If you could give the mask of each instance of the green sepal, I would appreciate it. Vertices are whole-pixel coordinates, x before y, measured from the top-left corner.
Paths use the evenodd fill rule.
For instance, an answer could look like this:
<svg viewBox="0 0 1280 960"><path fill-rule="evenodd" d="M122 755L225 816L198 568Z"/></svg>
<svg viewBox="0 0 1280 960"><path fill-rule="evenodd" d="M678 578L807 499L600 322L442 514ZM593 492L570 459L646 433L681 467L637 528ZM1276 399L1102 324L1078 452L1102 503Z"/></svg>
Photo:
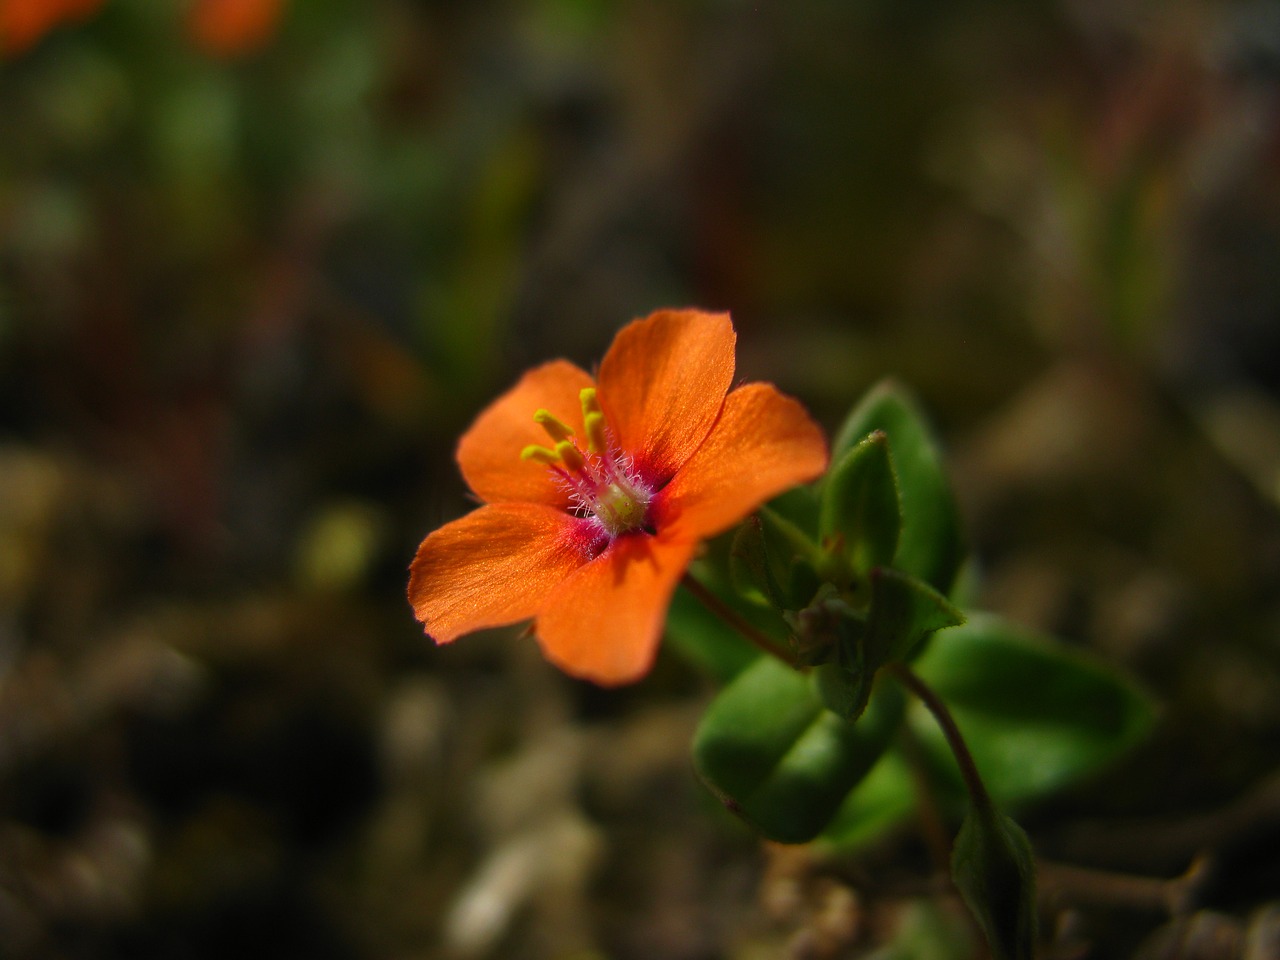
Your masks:
<svg viewBox="0 0 1280 960"><path fill-rule="evenodd" d="M875 764L901 723L905 700L894 684L878 684L859 723L849 723L825 708L813 690L809 677L765 656L742 672L710 705L693 739L694 766L707 787L729 808L770 839L790 843L806 842L819 834L852 789Z"/></svg>
<svg viewBox="0 0 1280 960"><path fill-rule="evenodd" d="M902 523L898 486L890 453L887 434L877 429L850 448L829 473L823 490L819 523L819 541L843 560L853 574L858 575L878 566L886 566L892 563L897 549Z"/></svg>
<svg viewBox="0 0 1280 960"><path fill-rule="evenodd" d="M1034 859L1029 841L1020 826L988 802L974 804L966 816L954 842L951 867L954 882L987 938L993 960L1033 960L1036 940L1036 904Z"/></svg>
<svg viewBox="0 0 1280 960"><path fill-rule="evenodd" d="M894 381L885 381L873 388L850 414L833 445L832 462L839 464L854 446L878 429L887 435L893 458L903 522L893 565L924 580L943 594L949 594L964 554L958 512L943 467L938 445L914 398Z"/></svg>
<svg viewBox="0 0 1280 960"><path fill-rule="evenodd" d="M870 572L871 602L868 624L868 642L873 649L874 668L893 660L907 660L933 632L946 628L957 626L965 622L965 615L938 592L922 580L894 568L877 568Z"/></svg>
<svg viewBox="0 0 1280 960"><path fill-rule="evenodd" d="M865 664L859 662L850 666L838 659L814 667L814 678L815 690L824 706L848 722L856 721L863 713L870 699L875 672L865 668Z"/></svg>
<svg viewBox="0 0 1280 960"><path fill-rule="evenodd" d="M758 596L779 611L798 610L811 602L819 584L815 568L818 561L818 547L801 529L784 516L763 506L756 514L747 518L734 535L729 557L731 580L736 591L748 596Z"/></svg>
<svg viewBox="0 0 1280 960"><path fill-rule="evenodd" d="M776 608L784 609L784 588L780 582L781 571L777 569L778 558L772 554L768 547L760 518L754 515L746 518L734 534L730 554L730 576L735 591L745 596L757 596Z"/></svg>
<svg viewBox="0 0 1280 960"><path fill-rule="evenodd" d="M830 660L815 667L813 673L814 688L825 707L848 721L857 720L865 709L869 700L878 663L868 663L865 625L854 618L847 618L838 625L834 656Z"/></svg>
<svg viewBox="0 0 1280 960"><path fill-rule="evenodd" d="M827 602L821 606L830 621L825 631L834 638L829 652L815 669L815 688L822 702L831 710L847 720L856 720L865 707L877 672L887 661L907 659L934 631L964 623L964 615L927 584L891 568L875 568L870 573L870 611L864 615L839 602Z"/></svg>

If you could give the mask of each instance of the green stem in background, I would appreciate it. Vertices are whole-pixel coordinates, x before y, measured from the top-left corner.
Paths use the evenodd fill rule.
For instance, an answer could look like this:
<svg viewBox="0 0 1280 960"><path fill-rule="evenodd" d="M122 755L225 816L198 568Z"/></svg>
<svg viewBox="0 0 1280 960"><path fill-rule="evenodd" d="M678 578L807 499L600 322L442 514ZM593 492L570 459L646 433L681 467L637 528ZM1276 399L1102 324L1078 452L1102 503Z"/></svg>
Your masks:
<svg viewBox="0 0 1280 960"><path fill-rule="evenodd" d="M982 780L972 756L948 708L930 687L904 663L894 660L884 667L927 707L939 725L957 762L971 800L975 808L987 811L994 810L994 806Z"/></svg>
<svg viewBox="0 0 1280 960"><path fill-rule="evenodd" d="M727 605L701 583L687 573L682 578L682 585L710 611L754 645L765 653L780 660L793 668L799 669L799 665L792 655L755 627L736 611Z"/></svg>

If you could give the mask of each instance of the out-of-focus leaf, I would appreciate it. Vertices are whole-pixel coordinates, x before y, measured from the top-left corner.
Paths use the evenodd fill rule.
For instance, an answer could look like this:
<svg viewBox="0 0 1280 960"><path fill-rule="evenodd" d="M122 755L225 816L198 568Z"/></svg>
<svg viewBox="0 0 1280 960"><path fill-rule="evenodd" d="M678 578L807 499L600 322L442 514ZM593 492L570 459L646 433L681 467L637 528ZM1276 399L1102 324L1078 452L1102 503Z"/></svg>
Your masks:
<svg viewBox="0 0 1280 960"><path fill-rule="evenodd" d="M877 430L852 446L830 472L823 489L818 538L847 560L852 571L861 572L892 563L897 548L901 526L901 515L897 483L885 433Z"/></svg>
<svg viewBox="0 0 1280 960"><path fill-rule="evenodd" d="M916 794L910 770L901 751L891 748L877 762L868 774L845 799L818 840L823 846L843 850L854 849L878 838L883 832L904 820L915 810Z"/></svg>
<svg viewBox="0 0 1280 960"><path fill-rule="evenodd" d="M809 841L823 829L853 787L872 768L899 726L904 700L896 687L886 684L876 690L860 722L850 724L823 707L806 676L766 656L744 671L712 702L695 735L693 749L695 765L700 777L725 805L770 839L792 843Z"/></svg>
<svg viewBox="0 0 1280 960"><path fill-rule="evenodd" d="M333 503L313 518L297 544L296 575L300 584L309 589L339 591L355 588L365 579L381 545L386 526L384 518L371 506L359 502L346 501Z"/></svg>
<svg viewBox="0 0 1280 960"><path fill-rule="evenodd" d="M949 707L968 744L990 793L1000 801L1009 802L1044 794L1103 767L1142 740L1156 719L1152 701L1124 676L1093 657L989 615L975 615L968 623L942 633L915 664L915 669ZM920 709L916 726L938 756L952 762L940 732Z"/></svg>
<svg viewBox="0 0 1280 960"><path fill-rule="evenodd" d="M877 960L970 960L974 957L975 938L971 923L960 911L949 909L950 904L933 900L922 899L903 906L893 942L875 953Z"/></svg>
<svg viewBox="0 0 1280 960"><path fill-rule="evenodd" d="M914 398L896 383L886 381L873 388L851 413L833 444L833 462L840 463L846 453L876 429L886 433L897 478L902 517L902 528L894 565L924 580L944 594L949 593L964 554L957 508L943 469L939 448Z"/></svg>

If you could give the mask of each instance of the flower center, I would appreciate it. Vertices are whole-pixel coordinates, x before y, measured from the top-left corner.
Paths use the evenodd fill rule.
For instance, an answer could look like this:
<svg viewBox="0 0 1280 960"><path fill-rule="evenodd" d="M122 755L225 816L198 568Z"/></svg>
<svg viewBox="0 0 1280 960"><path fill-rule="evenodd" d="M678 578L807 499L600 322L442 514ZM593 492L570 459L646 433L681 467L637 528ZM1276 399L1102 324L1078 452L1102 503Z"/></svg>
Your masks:
<svg viewBox="0 0 1280 960"><path fill-rule="evenodd" d="M575 513L591 520L610 538L646 528L653 490L632 468L630 460L618 448L609 431L594 388L584 388L580 395L587 446L585 452L579 445L571 428L544 408L536 412L533 419L543 427L553 441L554 447L532 445L525 447L521 454L522 459L543 464L551 469L570 492Z"/></svg>

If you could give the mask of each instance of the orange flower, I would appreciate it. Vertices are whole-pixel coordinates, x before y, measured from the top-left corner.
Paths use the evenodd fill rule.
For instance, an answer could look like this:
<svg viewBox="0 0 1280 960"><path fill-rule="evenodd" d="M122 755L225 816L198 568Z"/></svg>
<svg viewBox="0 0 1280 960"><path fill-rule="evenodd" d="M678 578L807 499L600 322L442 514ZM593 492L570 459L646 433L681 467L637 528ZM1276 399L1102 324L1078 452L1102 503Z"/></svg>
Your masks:
<svg viewBox="0 0 1280 960"><path fill-rule="evenodd" d="M24 51L35 45L45 34L63 22L88 19L102 4L102 0L0 0L0 50L7 54L16 54Z"/></svg>
<svg viewBox="0 0 1280 960"><path fill-rule="evenodd" d="M229 57L251 52L264 46L275 33L283 14L284 0L197 0L189 15L189 27L192 37L205 52L217 56Z"/></svg>
<svg viewBox="0 0 1280 960"><path fill-rule="evenodd" d="M535 633L546 657L566 672L607 686L638 680L652 665L670 599L700 540L723 532L772 496L823 473L827 458L824 436L800 405L768 384L751 383L729 391L733 379L735 334L728 315L689 310L660 311L621 329L603 360L596 379L566 360L535 367L480 415L458 444L457 457L465 480L484 505L427 536L413 560L408 594L416 615L437 643L446 643L467 632L535 618Z"/></svg>

